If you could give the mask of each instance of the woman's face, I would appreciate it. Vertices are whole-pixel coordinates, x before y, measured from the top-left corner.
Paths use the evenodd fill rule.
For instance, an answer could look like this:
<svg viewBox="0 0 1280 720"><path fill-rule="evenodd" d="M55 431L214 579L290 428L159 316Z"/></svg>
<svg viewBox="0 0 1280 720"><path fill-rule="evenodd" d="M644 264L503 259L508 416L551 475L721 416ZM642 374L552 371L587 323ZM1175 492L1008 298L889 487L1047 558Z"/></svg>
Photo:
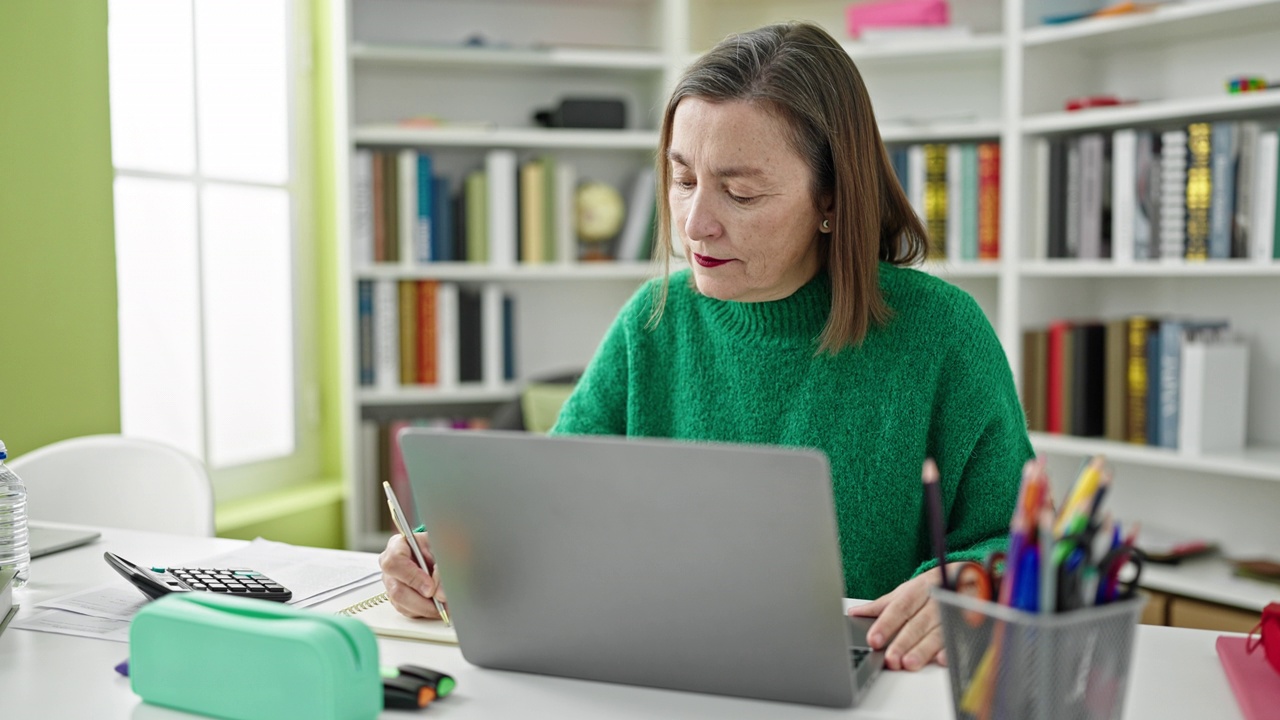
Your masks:
<svg viewBox="0 0 1280 720"><path fill-rule="evenodd" d="M819 227L823 219L811 195L811 173L806 162L791 147L783 121L763 109L743 101L712 102L688 96L679 102L674 115L668 161L671 167L670 206L699 292L716 299L755 302L787 298L814 276L819 268Z"/></svg>

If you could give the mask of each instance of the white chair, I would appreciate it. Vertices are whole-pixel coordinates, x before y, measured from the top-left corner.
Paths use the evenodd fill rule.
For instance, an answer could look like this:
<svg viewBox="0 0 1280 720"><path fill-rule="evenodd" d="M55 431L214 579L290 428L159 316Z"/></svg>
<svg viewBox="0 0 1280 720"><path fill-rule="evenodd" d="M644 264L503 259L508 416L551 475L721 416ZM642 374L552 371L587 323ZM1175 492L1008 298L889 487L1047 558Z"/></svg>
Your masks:
<svg viewBox="0 0 1280 720"><path fill-rule="evenodd" d="M211 537L214 532L212 487L204 464L186 453L162 443L113 435L96 435L68 439L28 452L8 463L22 479L28 491L28 515L31 519Z"/></svg>

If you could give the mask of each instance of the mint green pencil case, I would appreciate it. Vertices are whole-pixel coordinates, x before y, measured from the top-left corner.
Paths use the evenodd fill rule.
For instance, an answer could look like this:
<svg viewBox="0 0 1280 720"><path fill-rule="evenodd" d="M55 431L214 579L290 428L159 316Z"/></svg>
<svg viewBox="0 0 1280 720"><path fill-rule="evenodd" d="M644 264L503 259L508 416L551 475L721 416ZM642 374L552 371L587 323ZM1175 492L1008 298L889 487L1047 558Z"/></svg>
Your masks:
<svg viewBox="0 0 1280 720"><path fill-rule="evenodd" d="M135 616L130 629L129 673L133 691L148 703L229 720L361 720L377 717L384 705L376 640L370 628L354 618L310 612L272 602L206 593L173 593L148 604Z"/></svg>

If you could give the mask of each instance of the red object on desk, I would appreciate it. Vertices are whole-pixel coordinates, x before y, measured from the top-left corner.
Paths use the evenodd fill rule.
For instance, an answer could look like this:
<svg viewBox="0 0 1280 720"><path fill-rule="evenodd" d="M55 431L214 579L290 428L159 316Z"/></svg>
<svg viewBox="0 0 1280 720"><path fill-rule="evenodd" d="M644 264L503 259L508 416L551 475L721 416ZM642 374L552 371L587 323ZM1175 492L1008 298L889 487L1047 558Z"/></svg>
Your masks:
<svg viewBox="0 0 1280 720"><path fill-rule="evenodd" d="M1123 104L1123 101L1117 97L1112 95L1096 95L1068 99L1065 105L1066 111L1075 111L1088 108L1112 106Z"/></svg>
<svg viewBox="0 0 1280 720"><path fill-rule="evenodd" d="M1244 717L1248 720L1280 720L1280 675L1271 668L1262 652L1249 653L1246 647L1249 638L1223 635L1216 640L1216 647L1218 655Z"/></svg>

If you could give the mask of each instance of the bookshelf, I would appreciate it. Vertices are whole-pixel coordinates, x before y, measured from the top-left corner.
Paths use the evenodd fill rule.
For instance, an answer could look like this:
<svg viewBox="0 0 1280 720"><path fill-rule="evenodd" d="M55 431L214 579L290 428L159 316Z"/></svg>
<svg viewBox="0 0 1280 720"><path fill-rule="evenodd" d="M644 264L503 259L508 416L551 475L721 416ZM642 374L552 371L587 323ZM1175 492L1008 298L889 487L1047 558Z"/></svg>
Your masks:
<svg viewBox="0 0 1280 720"><path fill-rule="evenodd" d="M339 1L335 40L339 229L343 233L341 342L349 390L345 405L351 487L347 537L353 547L378 548L384 536L369 525L371 494L360 476L359 420L471 406L483 411L517 395L521 382L540 373L584 365L617 309L653 270L645 263L576 263L499 267L463 263L357 264L350 259L350 157L354 147L416 148L440 153L439 164L455 176L493 147L568 158L621 189L634 169L651 160L664 95L686 63L729 33L791 18L818 22L844 43L868 85L886 144L1000 142L1000 252L997 260L928 262L924 268L971 292L991 320L1020 379L1022 331L1060 317L1114 317L1136 313L1224 316L1252 343L1248 447L1240 454L1198 456L1095 439L1035 433L1033 442L1058 478L1071 476L1080 457L1101 451L1115 460L1126 490L1118 493L1116 512L1211 535L1233 550L1279 554L1273 516L1280 498L1280 337L1272 308L1280 307L1280 262L1147 262L1045 259L1038 247L1037 143L1043 139L1126 128L1168 129L1203 119L1280 120L1280 92L1226 95L1224 79L1245 72L1280 79L1280 0L1204 0L1167 4L1141 15L1041 27L1037 0L951 0L953 22L971 27L972 34L927 42L847 41L843 0L616 0L586 3L563 0ZM367 389L356 382L355 285L360 280L423 280L500 286L518 299L516 380L474 388ZM626 96L631 115L625 132L550 130L533 127L527 116L559 95L604 92ZM1141 103L1064 113L1065 98L1109 92ZM469 127L423 129L398 126L398 118L448 110ZM477 33L509 47L455 47L459 41ZM448 98L452 106L409 102L407 98Z"/></svg>

